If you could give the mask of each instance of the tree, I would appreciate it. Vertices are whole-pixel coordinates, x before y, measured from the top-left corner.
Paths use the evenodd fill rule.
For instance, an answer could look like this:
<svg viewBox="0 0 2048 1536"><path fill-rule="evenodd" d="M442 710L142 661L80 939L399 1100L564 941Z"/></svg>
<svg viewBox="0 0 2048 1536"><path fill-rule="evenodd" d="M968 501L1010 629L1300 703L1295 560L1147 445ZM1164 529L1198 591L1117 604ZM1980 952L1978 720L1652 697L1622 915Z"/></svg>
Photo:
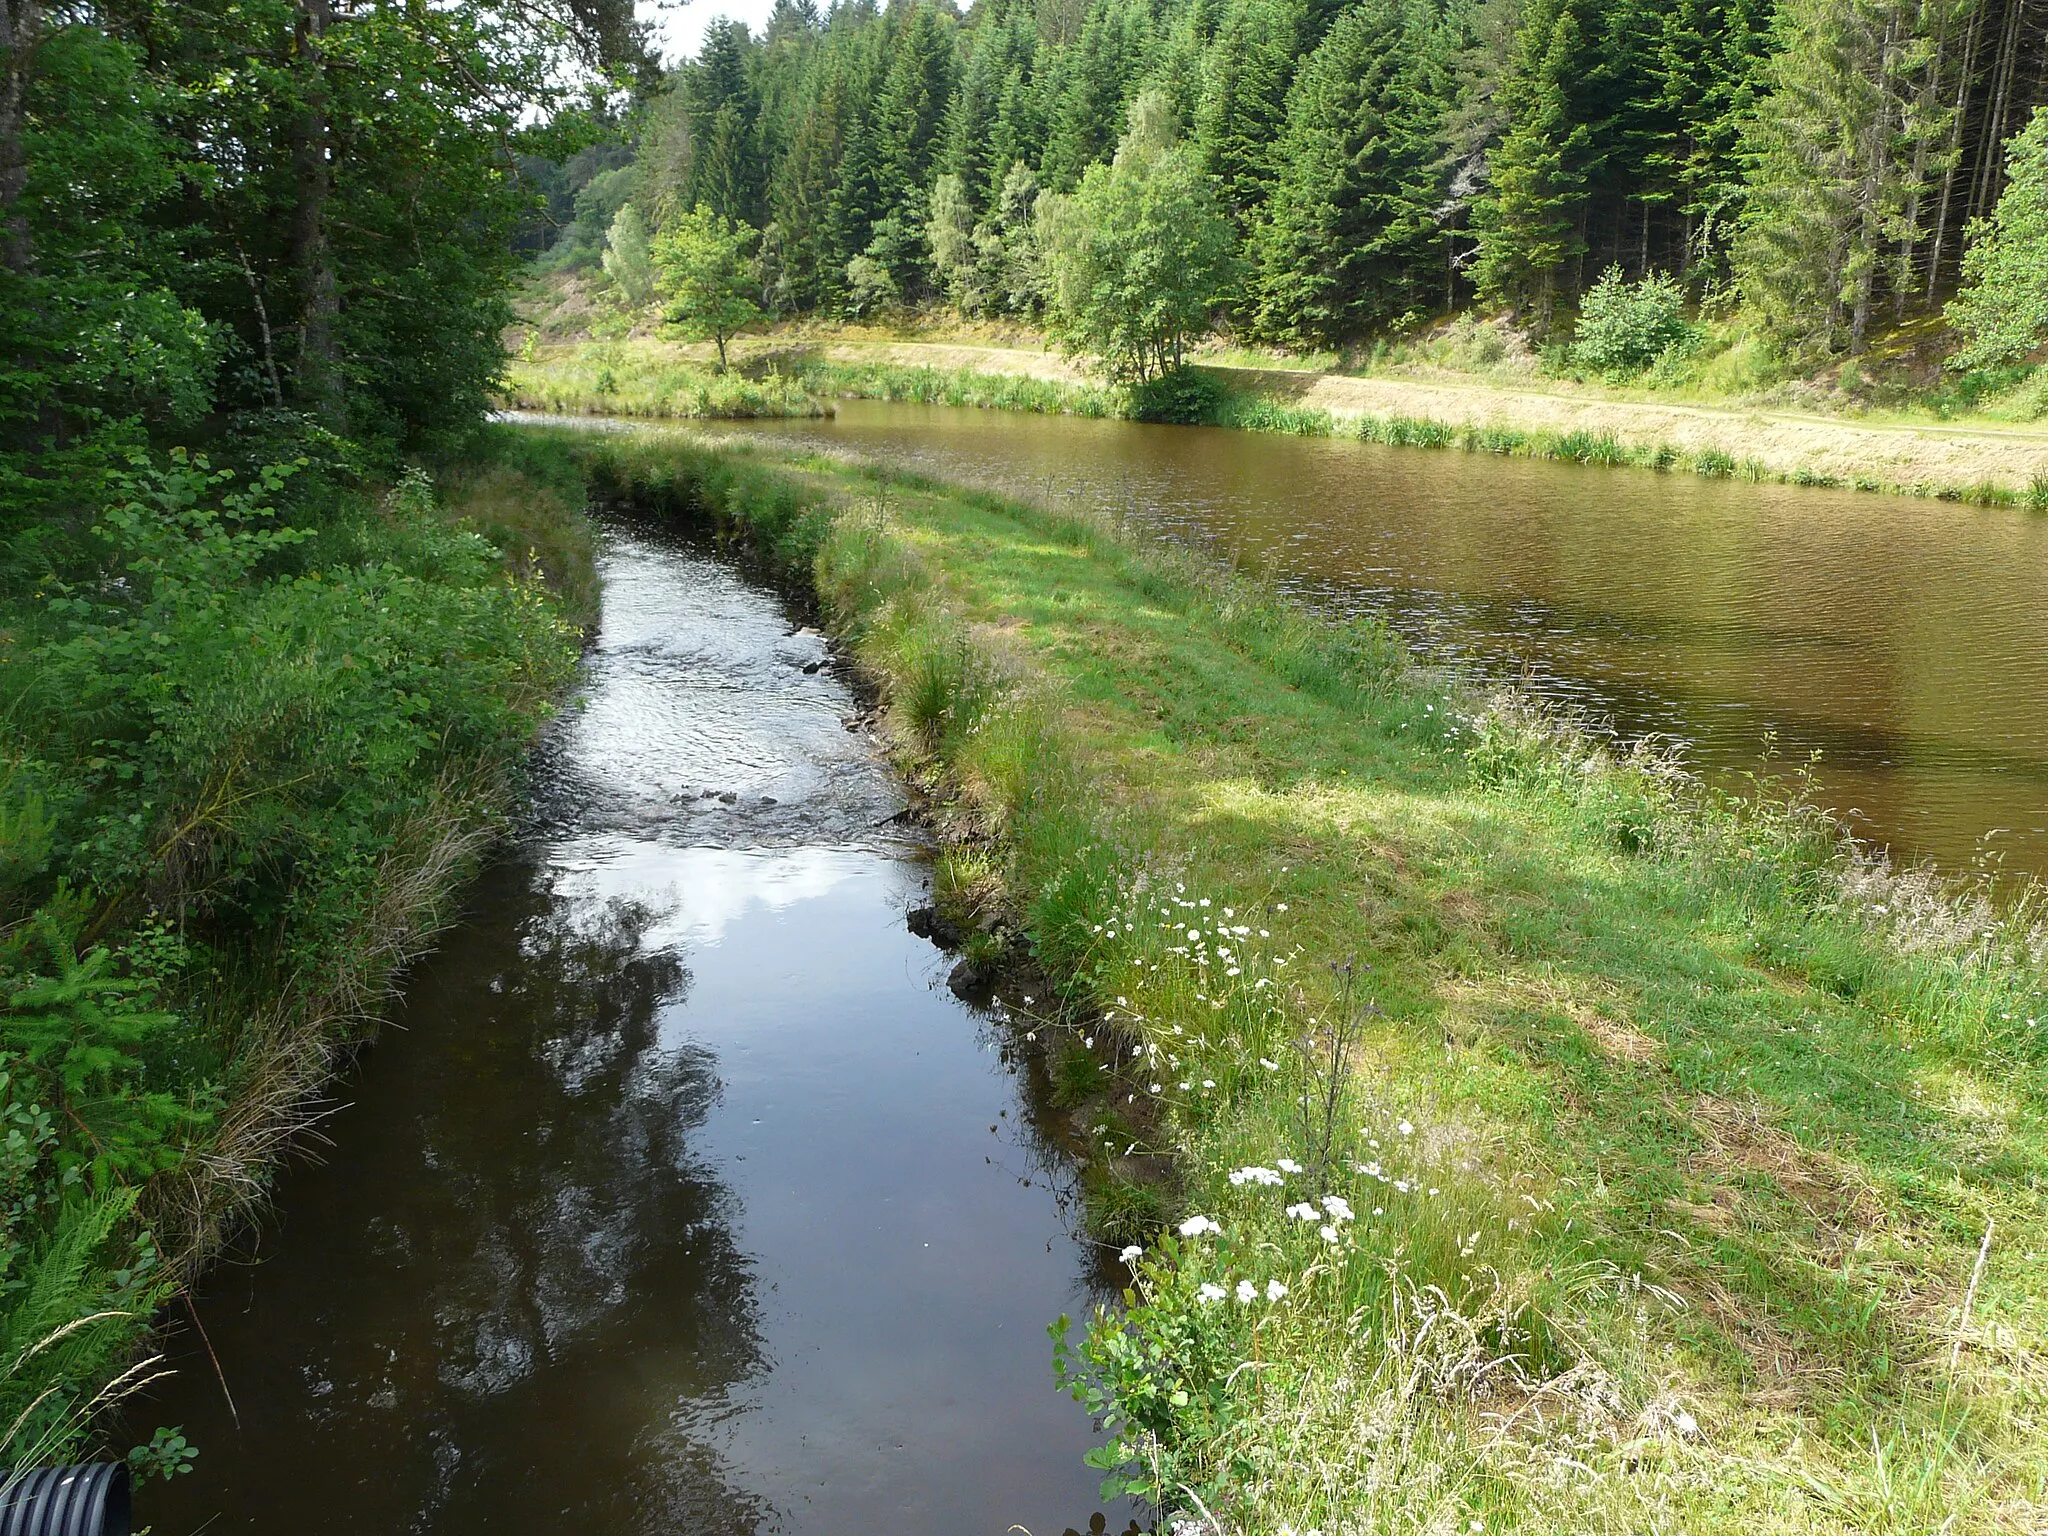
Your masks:
<svg viewBox="0 0 2048 1536"><path fill-rule="evenodd" d="M727 368L727 344L735 334L761 318L762 311L755 298L756 282L747 254L756 237L754 229L700 206L672 221L654 241L651 252L666 323L685 339L715 341L720 373Z"/></svg>
<svg viewBox="0 0 2048 1536"><path fill-rule="evenodd" d="M1255 329L1282 343L1337 345L1420 302L1437 265L1429 253L1443 238L1438 211L1447 198L1442 136L1449 92L1449 34L1430 0L1363 0L1345 12L1304 67L1290 96L1288 126L1277 152L1278 176L1254 239L1258 268L1252 297Z"/></svg>
<svg viewBox="0 0 2048 1536"><path fill-rule="evenodd" d="M644 307L652 296L653 278L650 237L644 219L635 204L627 203L617 212L607 233L603 264L604 269L618 287L627 307L636 310Z"/></svg>
<svg viewBox="0 0 2048 1536"><path fill-rule="evenodd" d="M1933 63L1918 33L1919 7L1910 0L1783 0L1777 19L1778 51L1770 66L1768 95L1749 123L1748 201L1737 251L1737 280L1767 328L1793 355L1816 359L1864 350L1873 309L1885 280L1900 291L1913 286L1911 271L1885 270L1893 245L1913 227L1930 172L1927 143L1948 130L1945 117L1914 110L1915 79Z"/></svg>
<svg viewBox="0 0 2048 1536"><path fill-rule="evenodd" d="M1193 139L1208 173L1216 178L1224 205L1243 222L1264 199L1278 164L1276 153L1287 118L1287 100L1305 20L1300 0L1234 0L1204 58L1201 98L1195 113Z"/></svg>
<svg viewBox="0 0 2048 1536"><path fill-rule="evenodd" d="M1215 303L1233 275L1233 231L1191 149L1174 135L1170 104L1158 92L1145 92L1133 102L1130 125L1111 164L1090 166L1074 194L1041 196L1037 220L1045 274L1048 314L1054 333L1069 351L1092 354L1111 379L1143 383L1183 365L1188 341L1207 330Z"/></svg>
<svg viewBox="0 0 2048 1536"><path fill-rule="evenodd" d="M979 313L986 305L973 212L962 176L955 174L940 175L933 185L925 227L932 269L949 301L967 313Z"/></svg>
<svg viewBox="0 0 2048 1536"><path fill-rule="evenodd" d="M1474 211L1480 246L1474 274L1482 297L1529 312L1538 335L1548 331L1565 266L1585 250L1581 221L1590 165L1593 129L1574 112L1573 85L1586 78L1590 65L1572 0L1533 0L1514 43L1510 66L1498 95L1506 129L1490 160L1491 187Z"/></svg>
<svg viewBox="0 0 2048 1536"><path fill-rule="evenodd" d="M1947 319L1965 340L1950 360L1950 366L1961 369L2015 361L2048 341L2048 107L2038 107L2027 127L2011 139L2007 154L2007 184L1989 220L1974 220L1968 230L1963 289L1947 308Z"/></svg>

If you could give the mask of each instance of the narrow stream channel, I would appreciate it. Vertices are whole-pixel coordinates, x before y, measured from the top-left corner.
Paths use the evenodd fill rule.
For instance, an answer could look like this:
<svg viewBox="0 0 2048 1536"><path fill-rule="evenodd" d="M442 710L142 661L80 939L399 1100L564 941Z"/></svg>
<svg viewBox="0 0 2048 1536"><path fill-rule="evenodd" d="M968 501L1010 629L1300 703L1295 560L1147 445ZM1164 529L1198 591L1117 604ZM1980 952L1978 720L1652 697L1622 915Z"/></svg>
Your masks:
<svg viewBox="0 0 2048 1536"><path fill-rule="evenodd" d="M2021 510L1364 444L1352 441L848 399L831 419L722 428L851 451L950 481L1104 511L1224 554L1259 557L1294 591L1341 610L1380 612L1413 641L1592 712L1627 733L1680 737L1697 765L1735 775L1760 768L1769 749L1781 774L1819 753L1821 795L1869 838L1956 869L1998 860L2009 870L2048 874L2048 518Z"/></svg>
<svg viewBox="0 0 2048 1536"><path fill-rule="evenodd" d="M286 1176L251 1264L217 1269L173 1343L180 1376L131 1415L139 1426L179 1422L202 1452L193 1475L142 1490L138 1514L161 1536L200 1532L804 1533L1056 1536L1097 1509L1087 1416L1054 1390L1045 1324L1093 1299L1093 1254L1071 1231L1058 1156L1035 1137L1028 1095L995 1027L945 991L945 961L903 926L922 886L921 848L891 828L903 800L864 736L844 726L858 705L816 636L715 556L652 528L614 527L607 541L605 615L580 708L548 744L533 827L476 885L465 919L408 978L403 1004L322 1125L325 1160Z"/></svg>

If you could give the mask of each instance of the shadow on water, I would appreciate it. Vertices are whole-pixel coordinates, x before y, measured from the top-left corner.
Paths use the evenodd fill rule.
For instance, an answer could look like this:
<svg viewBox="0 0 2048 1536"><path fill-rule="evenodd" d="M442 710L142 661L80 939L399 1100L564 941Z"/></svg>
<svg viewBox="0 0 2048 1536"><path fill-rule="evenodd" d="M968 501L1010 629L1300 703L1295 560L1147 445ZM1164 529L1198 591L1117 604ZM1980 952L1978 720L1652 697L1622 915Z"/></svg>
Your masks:
<svg viewBox="0 0 2048 1536"><path fill-rule="evenodd" d="M816 637L710 555L641 529L618 529L607 548L607 611L581 703L547 745L528 834L476 883L465 918L408 978L402 1006L324 1124L324 1160L288 1172L248 1264L223 1266L173 1320L174 1383L131 1415L140 1439L154 1423L181 1424L201 1453L195 1474L141 1492L140 1513L163 1536L189 1532L944 1532L1062 1531L1096 1508L1086 1415L1054 1391L1043 1325L1099 1295L1092 1252L1070 1230L1065 1164L1043 1135L1000 1026L944 991L944 959L904 930L903 911L921 898L918 849L885 829L902 800L861 737L842 723L857 707Z"/></svg>

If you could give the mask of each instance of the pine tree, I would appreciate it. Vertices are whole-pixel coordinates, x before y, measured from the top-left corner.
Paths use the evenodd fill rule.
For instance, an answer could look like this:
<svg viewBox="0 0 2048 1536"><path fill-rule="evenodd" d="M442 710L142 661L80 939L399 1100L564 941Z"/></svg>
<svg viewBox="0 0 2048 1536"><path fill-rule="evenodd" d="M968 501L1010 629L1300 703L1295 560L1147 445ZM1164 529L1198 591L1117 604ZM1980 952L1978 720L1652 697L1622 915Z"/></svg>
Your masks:
<svg viewBox="0 0 2048 1536"><path fill-rule="evenodd" d="M1291 345L1336 345L1356 337L1370 324L1416 305L1437 265L1431 254L1443 237L1437 214L1445 193L1442 140L1449 90L1451 30L1430 0L1363 0L1344 13L1303 68L1290 96L1288 126L1278 150L1279 174L1256 237L1255 327L1262 336Z"/></svg>
<svg viewBox="0 0 2048 1536"><path fill-rule="evenodd" d="M1194 145L1206 169L1217 180L1226 207L1243 223L1263 200L1276 170L1278 145L1287 119L1287 96L1304 19L1302 0L1233 0L1205 54L1201 96L1195 119Z"/></svg>
<svg viewBox="0 0 2048 1536"><path fill-rule="evenodd" d="M1770 331L1797 356L1822 356L1863 350L1887 255L1927 173L1925 156L1913 156L1909 105L1914 72L1928 66L1916 32L1919 9L1908 0L1783 0L1777 19L1778 51L1769 69L1769 95L1751 121L1745 143L1751 163L1737 266L1742 289Z"/></svg>
<svg viewBox="0 0 2048 1536"><path fill-rule="evenodd" d="M1567 266L1586 249L1581 224L1592 156L1593 128L1576 114L1572 85L1587 78L1591 67L1572 0L1533 0L1513 45L1510 66L1498 93L1506 130L1490 159L1491 186L1474 211L1480 246L1474 274L1482 297L1527 312L1538 334L1547 333Z"/></svg>
<svg viewBox="0 0 2048 1536"><path fill-rule="evenodd" d="M1047 186L1059 191L1074 186L1087 166L1107 159L1121 130L1127 84L1143 76L1152 41L1148 13L1132 0L1097 0L1076 42L1052 53L1050 84L1056 94L1040 173Z"/></svg>

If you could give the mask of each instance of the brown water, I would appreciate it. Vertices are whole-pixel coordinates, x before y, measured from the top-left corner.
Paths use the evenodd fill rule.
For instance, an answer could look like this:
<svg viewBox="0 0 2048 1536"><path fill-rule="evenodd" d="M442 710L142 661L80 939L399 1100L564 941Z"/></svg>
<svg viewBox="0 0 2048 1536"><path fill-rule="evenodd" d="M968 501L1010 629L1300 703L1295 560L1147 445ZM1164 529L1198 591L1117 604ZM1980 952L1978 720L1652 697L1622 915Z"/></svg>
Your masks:
<svg viewBox="0 0 2048 1536"><path fill-rule="evenodd" d="M1778 772L1819 753L1822 794L1862 832L1904 855L1964 868L1988 856L2013 869L2048 872L2048 520L2019 511L1264 434L845 400L834 419L749 427L865 455L955 481L1115 513L1221 552L1261 557L1297 592L1341 609L1378 611L1423 646L1593 710L1628 734L1663 733L1684 740L1695 763L1727 773L1757 769L1774 742Z"/></svg>
<svg viewBox="0 0 2048 1536"><path fill-rule="evenodd" d="M140 1491L137 1514L161 1536L230 1532L805 1533L1053 1536L1097 1508L1086 1415L1054 1391L1046 1322L1094 1299L1094 1254L1070 1234L1063 1164L1039 1138L1002 1030L945 991L943 959L903 928L922 883L919 849L888 829L903 801L863 737L842 725L857 705L815 636L717 559L648 529L614 529L605 558L605 620L580 709L553 735L530 832L476 885L466 918L408 978L402 1006L324 1123L325 1161L284 1178L252 1265L218 1270L173 1342L181 1376L132 1415L138 1427L179 1423L202 1451L194 1475Z"/></svg>

